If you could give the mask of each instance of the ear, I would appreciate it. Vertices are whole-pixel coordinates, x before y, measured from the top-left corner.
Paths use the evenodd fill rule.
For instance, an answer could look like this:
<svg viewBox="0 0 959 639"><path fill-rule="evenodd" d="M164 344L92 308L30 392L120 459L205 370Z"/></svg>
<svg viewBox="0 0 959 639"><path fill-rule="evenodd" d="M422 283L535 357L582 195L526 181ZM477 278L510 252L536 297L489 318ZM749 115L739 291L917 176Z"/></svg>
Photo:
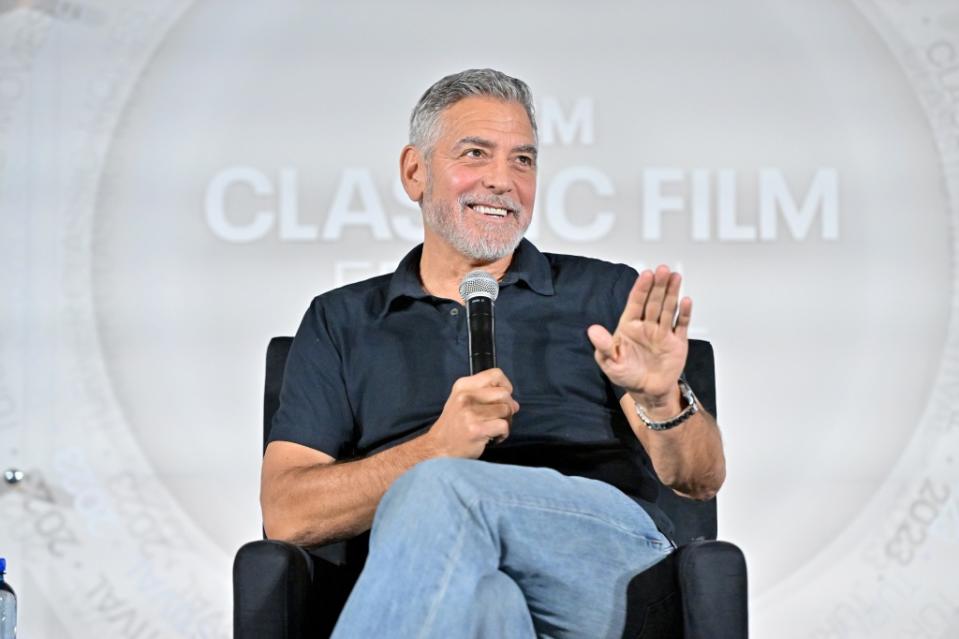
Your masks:
<svg viewBox="0 0 959 639"><path fill-rule="evenodd" d="M411 145L407 145L402 149L400 160L400 173L403 187L410 199L417 203L421 202L426 186L426 172L425 159L419 149Z"/></svg>

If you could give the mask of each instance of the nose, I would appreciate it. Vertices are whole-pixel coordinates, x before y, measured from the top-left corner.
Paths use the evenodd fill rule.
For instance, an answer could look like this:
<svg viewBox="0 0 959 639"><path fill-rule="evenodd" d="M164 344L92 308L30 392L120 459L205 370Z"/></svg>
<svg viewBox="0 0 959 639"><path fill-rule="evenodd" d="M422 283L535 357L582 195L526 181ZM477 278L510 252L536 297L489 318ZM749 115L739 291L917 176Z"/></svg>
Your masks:
<svg viewBox="0 0 959 639"><path fill-rule="evenodd" d="M499 194L507 193L512 190L512 182L509 170L508 161L501 159L489 163L483 177L483 187L494 193Z"/></svg>

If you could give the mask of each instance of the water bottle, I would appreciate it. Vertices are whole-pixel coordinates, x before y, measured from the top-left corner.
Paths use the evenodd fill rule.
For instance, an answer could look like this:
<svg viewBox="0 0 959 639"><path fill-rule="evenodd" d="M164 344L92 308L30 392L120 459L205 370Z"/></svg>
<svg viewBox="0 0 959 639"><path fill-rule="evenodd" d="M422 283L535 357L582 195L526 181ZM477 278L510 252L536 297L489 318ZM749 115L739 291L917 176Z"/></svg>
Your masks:
<svg viewBox="0 0 959 639"><path fill-rule="evenodd" d="M0 639L16 639L17 611L17 602L15 592L5 580L4 576L6 569L6 560L0 556Z"/></svg>

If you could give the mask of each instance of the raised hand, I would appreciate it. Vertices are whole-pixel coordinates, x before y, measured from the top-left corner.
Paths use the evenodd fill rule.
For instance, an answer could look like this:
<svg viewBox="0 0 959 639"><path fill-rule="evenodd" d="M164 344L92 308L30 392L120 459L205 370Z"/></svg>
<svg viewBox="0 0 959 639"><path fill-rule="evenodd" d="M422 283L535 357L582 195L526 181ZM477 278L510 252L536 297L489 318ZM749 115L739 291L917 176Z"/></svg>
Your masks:
<svg viewBox="0 0 959 639"><path fill-rule="evenodd" d="M688 348L687 334L692 310L692 300L686 297L679 301L681 274L670 271L669 267L660 264L655 271L645 270L638 277L631 290L618 324L613 334L600 325L589 326L588 335L595 349L595 360L612 382L626 389L635 399L643 397L643 405L647 407L662 405L679 396L677 381L684 367Z"/></svg>
<svg viewBox="0 0 959 639"><path fill-rule="evenodd" d="M491 441L501 441L508 436L512 417L519 409L519 405L512 397L513 386L500 368L494 368L456 380L441 415L426 434L435 448L441 455L470 458L478 458Z"/></svg>

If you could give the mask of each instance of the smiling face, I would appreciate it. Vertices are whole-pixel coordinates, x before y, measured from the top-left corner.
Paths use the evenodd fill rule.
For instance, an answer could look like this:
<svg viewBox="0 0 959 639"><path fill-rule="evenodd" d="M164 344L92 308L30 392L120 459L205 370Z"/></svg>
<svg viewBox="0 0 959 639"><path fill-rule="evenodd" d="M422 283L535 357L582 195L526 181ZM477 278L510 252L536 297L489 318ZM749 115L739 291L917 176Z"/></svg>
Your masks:
<svg viewBox="0 0 959 639"><path fill-rule="evenodd" d="M425 183L421 201L426 231L426 242L441 241L472 261L491 262L511 254L529 226L535 197L536 175L536 151L534 133L523 105L484 97L470 97L459 101L442 112L439 119L439 134L425 163Z"/></svg>

